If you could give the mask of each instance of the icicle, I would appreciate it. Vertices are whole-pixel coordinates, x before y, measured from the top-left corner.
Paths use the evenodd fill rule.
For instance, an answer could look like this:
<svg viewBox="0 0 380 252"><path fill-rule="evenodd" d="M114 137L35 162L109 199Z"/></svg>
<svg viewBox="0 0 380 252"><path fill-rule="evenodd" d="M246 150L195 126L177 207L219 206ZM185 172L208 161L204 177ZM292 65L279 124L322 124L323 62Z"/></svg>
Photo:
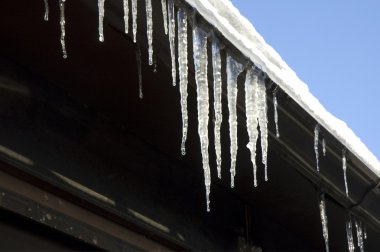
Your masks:
<svg viewBox="0 0 380 252"><path fill-rule="evenodd" d="M163 17L164 27L165 33L167 36L168 32L168 21L167 8L167 4L166 0L161 0L162 9Z"/></svg>
<svg viewBox="0 0 380 252"><path fill-rule="evenodd" d="M347 178L346 171L347 173L346 157L346 153L345 148L342 152L342 164L344 175L345 191L348 198L349 194L347 182Z"/></svg>
<svg viewBox="0 0 380 252"><path fill-rule="evenodd" d="M44 0L45 10L44 17L44 21L48 21L49 17L49 9L48 0Z"/></svg>
<svg viewBox="0 0 380 252"><path fill-rule="evenodd" d="M258 106L258 118L260 129L261 142L262 156L262 163L264 164L265 170L265 181L268 181L267 168L267 163L268 141L268 127L267 129L268 122L267 113L266 92L266 88L265 84L264 79L259 77L258 80L257 98Z"/></svg>
<svg viewBox="0 0 380 252"><path fill-rule="evenodd" d="M129 31L129 3L128 1L130 0L123 0L124 17L124 21L125 31L126 35Z"/></svg>
<svg viewBox="0 0 380 252"><path fill-rule="evenodd" d="M365 241L367 238L367 228L365 224L364 227L364 231L363 229L364 236Z"/></svg>
<svg viewBox="0 0 380 252"><path fill-rule="evenodd" d="M136 40L137 32L137 2L139 0L132 0L132 24L133 38L133 42L136 43L137 39Z"/></svg>
<svg viewBox="0 0 380 252"><path fill-rule="evenodd" d="M237 134L237 111L236 107L237 93L238 89L237 88L237 79L239 75L243 70L243 65L234 59L228 51L227 58L227 95L228 99L229 119L230 144L231 164L230 170L231 176L231 187L234 188L234 178L236 174L236 159L238 147Z"/></svg>
<svg viewBox="0 0 380 252"><path fill-rule="evenodd" d="M274 113L274 118L276 130L276 137L279 138L280 136L278 122L278 103L276 95L277 94L277 90L276 89L273 93L273 97Z"/></svg>
<svg viewBox="0 0 380 252"><path fill-rule="evenodd" d="M212 57L213 67L214 89L214 107L215 121L214 125L215 145L216 158L218 178L221 178L221 161L222 163L221 154L221 148L220 129L222 121L222 90L221 67L221 63L220 46L219 42L214 35L212 45Z"/></svg>
<svg viewBox="0 0 380 252"><path fill-rule="evenodd" d="M258 138L258 98L257 94L258 86L258 76L254 72L254 68L249 68L247 71L245 85L245 104L246 108L247 128L248 133L249 137L249 142L247 146L251 153L251 161L253 166L254 182L254 186L257 187L257 178L256 173L257 175L256 152L256 146Z"/></svg>
<svg viewBox="0 0 380 252"><path fill-rule="evenodd" d="M153 27L152 8L152 0L146 0L146 10L147 26L147 30L148 46L149 64L149 65L153 65Z"/></svg>
<svg viewBox="0 0 380 252"><path fill-rule="evenodd" d="M170 51L171 55L172 73L172 82L174 87L176 84L176 65L175 46L175 17L174 0L168 0L168 14L169 28L168 26L169 31L169 35Z"/></svg>
<svg viewBox="0 0 380 252"><path fill-rule="evenodd" d="M325 195L323 194L321 194L320 204L319 204L321 220L322 225L323 235L325 241L326 251L328 252L329 250L329 245L328 228L328 221L326 211Z"/></svg>
<svg viewBox="0 0 380 252"><path fill-rule="evenodd" d="M105 0L98 0L98 4L99 18L98 31L99 29L99 40L100 42L104 42L103 26L104 12L104 4Z"/></svg>
<svg viewBox="0 0 380 252"><path fill-rule="evenodd" d="M357 235L358 247L360 248L360 252L364 252L364 243L363 238L362 225L361 221L355 220L355 225L357 233Z"/></svg>
<svg viewBox="0 0 380 252"><path fill-rule="evenodd" d="M142 81L142 72L141 55L141 50L139 45L137 45L136 50L136 58L138 74L139 92L139 98L142 99L143 99Z"/></svg>
<svg viewBox="0 0 380 252"><path fill-rule="evenodd" d="M65 44L65 0L59 0L60 10L60 20L61 32L61 36L60 40L62 49L63 57L65 59L67 58L67 54Z"/></svg>
<svg viewBox="0 0 380 252"><path fill-rule="evenodd" d="M317 171L319 172L319 146L318 148L319 144L319 132L320 126L318 124L315 126L314 133L314 147L316 162Z"/></svg>
<svg viewBox="0 0 380 252"><path fill-rule="evenodd" d="M180 87L179 85L180 91L181 100L182 122L182 138L181 151L182 155L186 154L185 144L187 136L188 126L187 98L188 94L187 92L188 78L188 54L187 49L188 51L187 30L187 14L185 9L181 7L178 11L177 15L178 21L178 59L179 69Z"/></svg>
<svg viewBox="0 0 380 252"><path fill-rule="evenodd" d="M351 215L349 215L346 221L346 232L347 236L348 248L349 252L354 252L355 248L353 236L352 224L352 220Z"/></svg>
<svg viewBox="0 0 380 252"><path fill-rule="evenodd" d="M201 30L193 24L193 44L195 75L196 82L197 88L197 97L198 119L198 132L200 139L205 182L206 189L207 211L210 211L210 202L209 198L211 183L211 177L209 163L208 147L209 143L208 134L209 108L207 65L208 64L207 53L207 36L205 32ZM173 0L169 0L169 6L171 1Z"/></svg>
<svg viewBox="0 0 380 252"><path fill-rule="evenodd" d="M326 142L324 138L323 138L322 142L323 156L326 156Z"/></svg>

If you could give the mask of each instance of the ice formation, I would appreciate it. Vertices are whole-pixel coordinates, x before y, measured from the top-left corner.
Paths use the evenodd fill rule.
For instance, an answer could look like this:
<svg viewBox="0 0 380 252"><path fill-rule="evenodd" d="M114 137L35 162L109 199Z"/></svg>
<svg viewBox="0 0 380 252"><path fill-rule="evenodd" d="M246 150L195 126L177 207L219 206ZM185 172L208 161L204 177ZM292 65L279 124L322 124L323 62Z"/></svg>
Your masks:
<svg viewBox="0 0 380 252"><path fill-rule="evenodd" d="M180 7L177 13L178 29L178 57L179 73L180 85L179 85L181 100L182 124L182 135L181 152L184 156L186 153L185 145L187 136L188 126L187 98L188 96L187 90L188 86L188 49L187 26L187 14L184 8Z"/></svg>
<svg viewBox="0 0 380 252"><path fill-rule="evenodd" d="M98 31L99 29L99 41L102 42L104 41L103 27L104 11L104 6L105 0L98 0L98 4L99 18Z"/></svg>
<svg viewBox="0 0 380 252"><path fill-rule="evenodd" d="M129 0L123 0L123 4L124 16L124 21L125 33L127 34L129 31Z"/></svg>
<svg viewBox="0 0 380 252"><path fill-rule="evenodd" d="M238 92L237 85L237 79L239 75L244 69L243 65L234 59L229 51L227 54L227 63L226 67L227 71L227 96L228 100L229 120L230 145L231 165L230 169L231 177L231 187L234 188L234 179L236 172L236 160L238 147L237 130L237 90Z"/></svg>
<svg viewBox="0 0 380 252"><path fill-rule="evenodd" d="M139 98L142 99L143 99L143 95L142 78L142 71L141 54L141 50L139 45L137 45L136 48L136 55L137 69L138 75L139 93Z"/></svg>
<svg viewBox="0 0 380 252"><path fill-rule="evenodd" d="M61 35L60 40L62 49L63 57L65 60L67 57L66 47L65 44L65 1L67 0L59 0L60 10L60 19Z"/></svg>
<svg viewBox="0 0 380 252"><path fill-rule="evenodd" d="M262 157L262 163L264 164L265 180L266 181L268 181L267 167L267 163L268 141L268 124L267 109L267 105L266 88L264 80L262 76L258 76L258 80L257 97L258 119L260 130L261 141Z"/></svg>
<svg viewBox="0 0 380 252"><path fill-rule="evenodd" d="M355 250L354 240L353 236L353 232L352 219L351 215L349 215L346 221L346 231L348 247L349 252L354 252Z"/></svg>
<svg viewBox="0 0 380 252"><path fill-rule="evenodd" d="M147 28L148 47L148 55L149 59L148 60L149 65L153 65L153 26L152 7L152 0L146 0L146 10Z"/></svg>
<svg viewBox="0 0 380 252"><path fill-rule="evenodd" d="M323 156L326 156L326 141L323 137L322 142L322 146Z"/></svg>
<svg viewBox="0 0 380 252"><path fill-rule="evenodd" d="M367 238L367 228L365 224L363 229L364 237L365 241Z"/></svg>
<svg viewBox="0 0 380 252"><path fill-rule="evenodd" d="M168 0L168 23L169 21L168 28L169 35L170 51L171 55L172 73L172 81L174 87L176 84L176 68L175 43L175 15L174 0Z"/></svg>
<svg viewBox="0 0 380 252"><path fill-rule="evenodd" d="M166 36L168 33L168 21L167 8L167 4L166 0L161 0L162 9L163 17L164 29Z"/></svg>
<svg viewBox="0 0 380 252"><path fill-rule="evenodd" d="M318 123L315 127L314 132L314 149L316 161L316 166L318 173L319 171L319 133L320 127Z"/></svg>
<svg viewBox="0 0 380 252"><path fill-rule="evenodd" d="M221 165L222 161L221 152L221 144L220 131L222 120L222 89L221 66L221 61L220 46L219 42L215 36L213 36L212 47L212 57L213 67L214 89L214 117L215 115L214 127L215 147L216 159L218 178L221 178Z"/></svg>
<svg viewBox="0 0 380 252"><path fill-rule="evenodd" d="M329 245L328 228L328 221L326 212L326 208L325 195L323 194L321 194L320 202L319 204L321 220L322 225L323 235L327 252L329 251Z"/></svg>
<svg viewBox="0 0 380 252"><path fill-rule="evenodd" d="M48 0L44 0L45 11L44 16L44 20L47 21L48 21L49 17L49 9Z"/></svg>
<svg viewBox="0 0 380 252"><path fill-rule="evenodd" d="M277 95L277 91L276 89L273 93L273 99L274 113L274 117L276 132L276 137L278 138L280 137L278 121L278 103L276 93Z"/></svg>
<svg viewBox="0 0 380 252"><path fill-rule="evenodd" d="M198 120L198 132L200 139L201 146L202 160L204 172L204 176L206 189L206 193L207 211L210 211L210 202L209 198L211 183L211 177L209 163L208 144L209 146L208 131L209 109L209 97L207 69L208 60L207 55L207 34L201 29L194 25L193 28L193 44L195 75L196 82L197 88L197 98ZM173 1L169 0L169 3Z"/></svg>
<svg viewBox="0 0 380 252"><path fill-rule="evenodd" d="M133 42L136 43L137 39L136 40L137 32L137 4L138 0L132 0L132 4L131 2L132 8L132 26L133 38Z"/></svg>
<svg viewBox="0 0 380 252"><path fill-rule="evenodd" d="M251 161L253 166L254 186L257 187L257 175L256 152L256 146L259 134L258 129L258 102L257 104L258 98L257 94L258 86L258 77L254 70L251 66L247 71L245 83L245 104L247 123L247 129L249 138L249 142L246 147L250 150L251 156Z"/></svg>
<svg viewBox="0 0 380 252"><path fill-rule="evenodd" d="M347 182L347 172L346 151L347 150L343 149L342 154L342 166L344 174L344 180L346 196L348 197L349 194Z"/></svg>
<svg viewBox="0 0 380 252"><path fill-rule="evenodd" d="M358 246L360 250L360 252L364 252L364 246L363 235L362 226L362 222L358 220L355 220L355 225L356 229L357 237Z"/></svg>

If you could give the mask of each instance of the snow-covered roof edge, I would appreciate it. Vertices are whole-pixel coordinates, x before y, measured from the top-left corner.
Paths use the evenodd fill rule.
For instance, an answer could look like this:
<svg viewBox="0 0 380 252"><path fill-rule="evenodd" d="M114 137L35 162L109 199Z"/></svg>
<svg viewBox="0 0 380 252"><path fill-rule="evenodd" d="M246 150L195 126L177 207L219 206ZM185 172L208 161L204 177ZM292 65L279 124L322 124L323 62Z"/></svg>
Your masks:
<svg viewBox="0 0 380 252"><path fill-rule="evenodd" d="M310 92L308 87L284 61L278 53L270 46L265 41L248 20L240 14L239 10L228 0L185 0L194 8L211 24L217 28L232 44L256 64L261 66L263 71L291 97L326 129L332 134L366 165L370 169L380 178L380 162L376 157L348 126L345 122L337 118L327 111L321 103Z"/></svg>

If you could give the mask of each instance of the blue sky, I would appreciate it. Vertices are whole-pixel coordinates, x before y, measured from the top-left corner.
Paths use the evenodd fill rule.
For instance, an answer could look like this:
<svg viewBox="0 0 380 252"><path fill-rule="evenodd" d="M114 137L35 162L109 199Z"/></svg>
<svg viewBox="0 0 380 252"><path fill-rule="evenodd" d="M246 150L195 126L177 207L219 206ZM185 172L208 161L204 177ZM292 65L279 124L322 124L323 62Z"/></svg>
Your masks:
<svg viewBox="0 0 380 252"><path fill-rule="evenodd" d="M312 1L298 0L231 0L241 13L251 21L257 30L264 38L282 57L304 82L308 84L311 91L330 112L347 123L376 156L380 159L380 59L380 0L367 0L363 1L345 0L316 0Z"/></svg>

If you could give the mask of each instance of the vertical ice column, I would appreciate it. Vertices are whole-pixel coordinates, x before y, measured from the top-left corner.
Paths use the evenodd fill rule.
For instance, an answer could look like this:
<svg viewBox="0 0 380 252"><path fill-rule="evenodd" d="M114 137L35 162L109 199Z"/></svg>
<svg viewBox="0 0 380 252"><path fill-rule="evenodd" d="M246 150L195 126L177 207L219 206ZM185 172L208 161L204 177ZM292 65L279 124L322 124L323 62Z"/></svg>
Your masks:
<svg viewBox="0 0 380 252"><path fill-rule="evenodd" d="M175 46L175 15L174 0L168 0L168 19L169 23L168 27L169 31L169 35L170 51L171 55L172 73L172 82L174 87L176 84L176 65Z"/></svg>
<svg viewBox="0 0 380 252"><path fill-rule="evenodd" d="M218 178L221 178L221 165L222 161L221 154L221 148L220 129L222 121L222 90L221 67L221 63L220 46L219 42L214 35L212 43L212 56L213 68L214 90L214 109L215 119L214 126L215 146L216 158Z"/></svg>
<svg viewBox="0 0 380 252"><path fill-rule="evenodd" d="M167 4L166 0L161 0L162 9L163 17L164 29L166 36L168 33L168 21L167 8Z"/></svg>
<svg viewBox="0 0 380 252"><path fill-rule="evenodd" d="M130 0L123 0L123 5L124 15L124 19L125 33L127 34L129 31L129 3L128 1Z"/></svg>
<svg viewBox="0 0 380 252"><path fill-rule="evenodd" d="M317 171L319 172L319 147L318 149L319 141L319 131L320 127L318 123L315 127L314 132L314 147L316 162Z"/></svg>
<svg viewBox="0 0 380 252"><path fill-rule="evenodd" d="M179 85L181 100L182 124L182 135L181 152L184 156L186 153L185 145L187 136L188 126L187 98L188 96L187 90L188 82L188 49L187 26L187 15L186 10L182 7L180 7L177 13L178 23L178 57L179 73L180 85Z"/></svg>
<svg viewBox="0 0 380 252"><path fill-rule="evenodd" d="M153 65L153 27L152 8L152 0L146 0L146 9L147 27L147 33L148 45L149 65Z"/></svg>
<svg viewBox="0 0 380 252"><path fill-rule="evenodd" d="M49 17L49 9L48 0L44 0L45 11L44 16L44 20L47 21L48 21Z"/></svg>
<svg viewBox="0 0 380 252"><path fill-rule="evenodd" d="M133 38L133 42L136 43L137 39L136 40L137 32L137 1L139 0L132 0L132 4L131 2L132 8L132 26Z"/></svg>
<svg viewBox="0 0 380 252"><path fill-rule="evenodd" d="M139 45L137 43L136 50L136 59L138 75L139 93L139 98L142 99L143 99L143 89L142 84L142 71L141 54L141 50Z"/></svg>
<svg viewBox="0 0 380 252"><path fill-rule="evenodd" d="M326 156L326 141L323 137L322 144L323 156Z"/></svg>
<svg viewBox="0 0 380 252"><path fill-rule="evenodd" d="M328 252L329 250L329 245L328 228L328 221L326 211L325 195L323 194L321 194L320 202L319 206L320 210L321 221L322 225L323 235L325 241L326 251Z"/></svg>
<svg viewBox="0 0 380 252"><path fill-rule="evenodd" d="M354 243L353 234L352 220L351 215L349 215L346 221L346 232L347 236L348 248L349 252L353 252L355 251L355 247Z"/></svg>
<svg viewBox="0 0 380 252"><path fill-rule="evenodd" d="M104 11L104 4L105 0L98 0L98 4L99 18L98 31L99 29L99 41L102 42L104 41L103 27Z"/></svg>
<svg viewBox="0 0 380 252"><path fill-rule="evenodd" d="M276 93L277 95L277 91L276 89L273 93L273 99L274 113L274 117L276 132L276 137L278 138L280 137L278 121L278 103Z"/></svg>
<svg viewBox="0 0 380 252"><path fill-rule="evenodd" d="M62 49L63 57L65 60L67 57L67 55L65 43L65 0L59 0L60 10L60 19L61 35L60 40Z"/></svg>
<svg viewBox="0 0 380 252"><path fill-rule="evenodd" d="M237 132L237 110L236 106L237 98L237 79L240 73L244 70L243 65L235 60L229 51L227 54L227 96L228 100L229 120L230 146L231 164L230 170L231 176L231 187L234 188L234 178L236 174L236 160L238 147Z"/></svg>
<svg viewBox="0 0 380 252"><path fill-rule="evenodd" d="M342 166L344 174L344 178L345 188L346 195L348 198L349 194L347 182L347 172L346 155L346 151L347 150L343 149L342 154Z"/></svg>
<svg viewBox="0 0 380 252"><path fill-rule="evenodd" d="M260 129L261 142L262 156L262 163L264 164L265 172L265 181L268 181L267 168L267 164L268 142L268 124L266 96L266 88L264 80L262 77L259 77L258 80L257 96L258 110L258 118Z"/></svg>
<svg viewBox="0 0 380 252"><path fill-rule="evenodd" d="M193 28L193 44L195 75L196 82L197 88L197 98L198 120L198 133L200 138L202 158L206 190L207 211L210 211L210 202L209 198L211 183L211 177L209 163L208 144L209 146L208 132L209 110L209 100L207 72L207 66L208 62L207 55L207 34L203 31L194 25ZM169 3L173 1L169 0Z"/></svg>
<svg viewBox="0 0 380 252"><path fill-rule="evenodd" d="M359 247L360 248L360 252L364 252L364 243L363 238L362 225L361 221L357 220L355 220L355 225L357 233L358 248Z"/></svg>
<svg viewBox="0 0 380 252"><path fill-rule="evenodd" d="M258 77L255 73L252 67L247 70L245 85L245 101L247 124L247 129L249 138L249 142L247 146L251 153L251 161L253 166L254 182L254 186L257 187L257 177L256 150L256 146L258 138L258 101L257 93L258 87Z"/></svg>

